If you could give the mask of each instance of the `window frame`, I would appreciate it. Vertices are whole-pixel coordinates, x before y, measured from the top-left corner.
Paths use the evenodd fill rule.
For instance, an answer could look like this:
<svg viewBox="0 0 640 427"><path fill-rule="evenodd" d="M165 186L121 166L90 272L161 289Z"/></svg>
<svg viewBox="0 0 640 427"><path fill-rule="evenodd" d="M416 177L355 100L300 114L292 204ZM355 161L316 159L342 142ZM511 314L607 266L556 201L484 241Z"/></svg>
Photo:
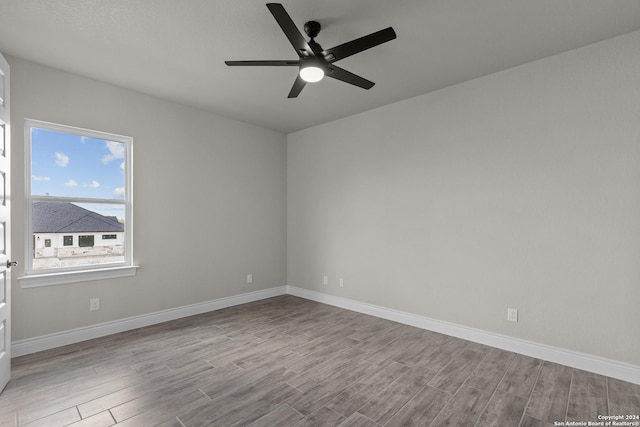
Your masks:
<svg viewBox="0 0 640 427"><path fill-rule="evenodd" d="M62 284L135 275L138 266L133 264L133 185L132 181L133 169L133 141L132 137L32 119L25 119L24 130L24 147L25 151L24 170L25 178L24 182L25 200L25 232L24 275L18 278L22 288ZM56 201L82 203L114 204L123 205L125 213L124 234L124 262L88 265L42 270L33 270L33 203L37 201ZM63 197L31 195L32 160L31 133L33 128L48 130L58 132L123 143L125 147L124 159L125 165L125 184L124 199L110 199L75 197Z"/></svg>

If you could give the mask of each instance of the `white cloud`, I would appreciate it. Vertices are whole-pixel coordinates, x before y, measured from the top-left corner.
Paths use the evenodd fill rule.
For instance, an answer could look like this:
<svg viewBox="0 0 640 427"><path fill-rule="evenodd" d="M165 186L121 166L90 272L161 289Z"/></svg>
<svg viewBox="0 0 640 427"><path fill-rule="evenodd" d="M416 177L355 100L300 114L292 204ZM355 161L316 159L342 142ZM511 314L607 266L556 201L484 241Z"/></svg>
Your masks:
<svg viewBox="0 0 640 427"><path fill-rule="evenodd" d="M125 190L124 187L116 187L114 190L113 194L116 195L123 195L125 194Z"/></svg>
<svg viewBox="0 0 640 427"><path fill-rule="evenodd" d="M32 180L35 181L43 181L47 182L51 181L51 178L47 176L34 176L36 175L32 176Z"/></svg>
<svg viewBox="0 0 640 427"><path fill-rule="evenodd" d="M94 180L89 184L85 184L84 186L92 188L98 188L100 185L100 183Z"/></svg>
<svg viewBox="0 0 640 427"><path fill-rule="evenodd" d="M55 155L56 160L56 164L61 167L65 167L68 165L70 158L66 155L63 153L56 152Z"/></svg>
<svg viewBox="0 0 640 427"><path fill-rule="evenodd" d="M115 159L120 159L124 158L125 150L124 151L125 146L124 143L117 142L113 141L106 141L106 147L110 153L102 157L102 163L106 164Z"/></svg>
<svg viewBox="0 0 640 427"><path fill-rule="evenodd" d="M74 187L78 186L78 184L75 180L71 179L65 183L65 186L70 187Z"/></svg>
<svg viewBox="0 0 640 427"><path fill-rule="evenodd" d="M125 162L123 161L120 166L121 171L122 170L125 170Z"/></svg>

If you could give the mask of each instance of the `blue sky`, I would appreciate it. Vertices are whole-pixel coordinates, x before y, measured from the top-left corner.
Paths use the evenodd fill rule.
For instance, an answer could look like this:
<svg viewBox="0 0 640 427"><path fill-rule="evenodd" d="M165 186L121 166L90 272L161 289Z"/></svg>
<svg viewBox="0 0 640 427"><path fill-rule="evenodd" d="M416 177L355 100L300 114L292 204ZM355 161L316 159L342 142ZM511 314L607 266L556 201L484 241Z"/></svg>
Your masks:
<svg viewBox="0 0 640 427"><path fill-rule="evenodd" d="M91 138L48 130L33 128L31 138L31 152L32 162L31 191L32 195L47 195L61 197L73 197L115 199L124 199L125 180L124 167L125 144L123 143ZM115 215L123 219L123 207L119 205L96 205L90 206L82 205L87 208L106 215Z"/></svg>

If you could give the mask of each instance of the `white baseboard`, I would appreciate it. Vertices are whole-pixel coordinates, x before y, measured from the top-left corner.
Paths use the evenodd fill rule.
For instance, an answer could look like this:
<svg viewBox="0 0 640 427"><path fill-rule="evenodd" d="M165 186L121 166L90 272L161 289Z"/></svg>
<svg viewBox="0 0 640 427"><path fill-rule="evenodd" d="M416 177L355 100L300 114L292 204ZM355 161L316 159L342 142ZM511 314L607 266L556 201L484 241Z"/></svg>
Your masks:
<svg viewBox="0 0 640 427"><path fill-rule="evenodd" d="M286 286L282 286L264 290L247 293L165 310L118 320L27 339L12 342L11 351L12 357L16 357L37 352L113 334L198 314L286 294Z"/></svg>
<svg viewBox="0 0 640 427"><path fill-rule="evenodd" d="M286 293L292 295L322 303L378 317L467 340L548 361L638 384L640 384L640 366L633 365L626 363L560 348L502 335L417 315L365 303L292 286L286 286Z"/></svg>
<svg viewBox="0 0 640 427"><path fill-rule="evenodd" d="M272 297L287 294L409 325L533 357L634 383L640 385L640 366L633 365L609 359L502 335L383 307L292 286L282 286L170 309L128 318L13 342L11 347L12 357L16 357L37 352L151 325Z"/></svg>

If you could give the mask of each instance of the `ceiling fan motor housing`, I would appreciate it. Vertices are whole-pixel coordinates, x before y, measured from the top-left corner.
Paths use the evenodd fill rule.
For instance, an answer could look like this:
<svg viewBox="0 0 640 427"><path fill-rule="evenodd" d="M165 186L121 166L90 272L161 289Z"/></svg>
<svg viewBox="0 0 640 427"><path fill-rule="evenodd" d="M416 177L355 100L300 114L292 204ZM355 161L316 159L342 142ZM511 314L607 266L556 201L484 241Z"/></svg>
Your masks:
<svg viewBox="0 0 640 427"><path fill-rule="evenodd" d="M321 29L321 25L319 22L315 21L311 20L313 21L309 21L304 24L304 30L307 35L308 36L312 39L316 37L319 33Z"/></svg>

